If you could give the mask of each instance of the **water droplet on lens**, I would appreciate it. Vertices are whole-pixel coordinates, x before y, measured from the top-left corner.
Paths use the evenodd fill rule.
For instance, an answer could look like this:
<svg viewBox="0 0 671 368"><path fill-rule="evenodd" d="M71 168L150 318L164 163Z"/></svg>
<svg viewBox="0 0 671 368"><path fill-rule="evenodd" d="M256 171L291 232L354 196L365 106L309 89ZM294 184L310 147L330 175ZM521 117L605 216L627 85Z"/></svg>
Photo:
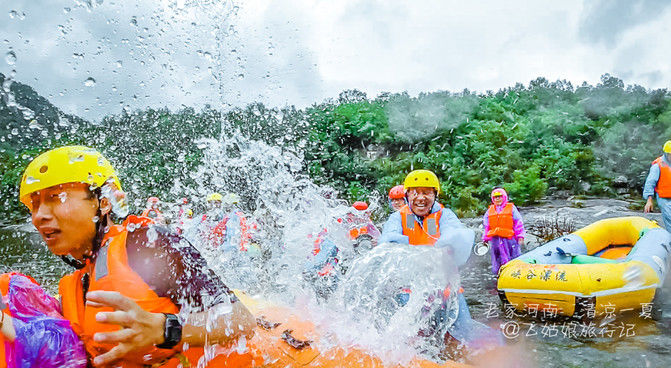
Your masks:
<svg viewBox="0 0 671 368"><path fill-rule="evenodd" d="M25 14L24 12L20 12L15 10L11 10L9 13L9 17L12 19L17 19L21 20L25 19Z"/></svg>
<svg viewBox="0 0 671 368"><path fill-rule="evenodd" d="M96 82L96 81L93 77L89 77L84 81L84 85L87 87L91 87L95 86Z"/></svg>
<svg viewBox="0 0 671 368"><path fill-rule="evenodd" d="M9 65L14 65L16 62L17 58L15 52L10 50L6 55L5 58L6 63Z"/></svg>

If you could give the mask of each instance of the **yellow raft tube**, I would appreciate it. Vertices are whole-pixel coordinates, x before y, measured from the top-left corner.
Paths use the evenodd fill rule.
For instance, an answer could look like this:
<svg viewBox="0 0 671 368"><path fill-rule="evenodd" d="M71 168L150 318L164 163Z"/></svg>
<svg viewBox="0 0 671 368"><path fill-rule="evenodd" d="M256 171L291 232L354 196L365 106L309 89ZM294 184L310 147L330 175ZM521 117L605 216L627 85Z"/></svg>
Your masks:
<svg viewBox="0 0 671 368"><path fill-rule="evenodd" d="M542 311L553 314L583 318L592 318L612 313L631 310L641 312L645 304L651 303L666 274L671 246L671 234L653 222L641 217L623 217L601 220L570 234L551 241L505 264L499 271L498 286L499 295L504 305L511 305L520 311L536 310L540 317Z"/></svg>

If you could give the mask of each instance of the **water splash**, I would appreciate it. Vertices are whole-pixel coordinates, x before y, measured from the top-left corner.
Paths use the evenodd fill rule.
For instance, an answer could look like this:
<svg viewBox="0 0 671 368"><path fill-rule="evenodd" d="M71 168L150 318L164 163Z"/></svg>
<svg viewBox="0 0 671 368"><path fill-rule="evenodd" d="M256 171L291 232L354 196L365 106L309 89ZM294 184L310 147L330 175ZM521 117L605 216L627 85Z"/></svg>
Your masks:
<svg viewBox="0 0 671 368"><path fill-rule="evenodd" d="M445 322L434 335L441 334L454 320L458 311L455 293L445 293L445 290L459 290L458 272L447 253L434 248L382 245L367 252L356 249L348 234L349 230L346 219L355 213L348 203L335 197L333 188L316 186L304 173L302 157L294 152L247 139L226 123L222 123L225 134L218 139L203 140L197 144L204 150L204 164L190 176L198 182L198 188L175 187L174 192L188 195L198 208L209 193L237 193L242 197L241 206L249 215L247 221L259 224L255 239L260 250L256 253L238 251L234 248L208 245L199 234L200 215L196 214L184 234L208 258L208 263L229 287L239 289L279 304L295 306L302 316L314 322L327 338L320 342L325 349L334 346L361 348L389 362L408 362L420 351L433 357L438 357L441 344L425 336L438 315ZM313 257L315 237L322 234L337 247L339 262L330 292L320 295L311 278L305 278L306 265ZM399 293L410 293L404 303L398 301ZM372 210L378 205L373 201Z"/></svg>

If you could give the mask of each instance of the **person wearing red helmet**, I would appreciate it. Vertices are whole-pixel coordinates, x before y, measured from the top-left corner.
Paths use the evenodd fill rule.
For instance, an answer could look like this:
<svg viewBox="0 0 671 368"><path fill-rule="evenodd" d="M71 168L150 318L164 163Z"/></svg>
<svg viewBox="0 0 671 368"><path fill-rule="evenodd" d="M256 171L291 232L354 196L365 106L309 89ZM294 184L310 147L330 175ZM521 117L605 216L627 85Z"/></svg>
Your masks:
<svg viewBox="0 0 671 368"><path fill-rule="evenodd" d="M348 234L350 239L355 241L355 248L358 248L359 242L364 238L368 239L370 244L367 248L370 248L375 246L380 235L380 231L370 219L368 209L370 208L366 202L358 201L351 206L357 211L355 211L348 213L347 222L350 226L349 232Z"/></svg>
<svg viewBox="0 0 671 368"><path fill-rule="evenodd" d="M365 202L359 201L357 201L353 203L352 207L360 211L364 211L368 209L368 204Z"/></svg>
<svg viewBox="0 0 671 368"><path fill-rule="evenodd" d="M165 223L163 215L159 208L160 200L156 197L148 197L147 204L145 209L142 213L141 216L150 218L159 223Z"/></svg>
<svg viewBox="0 0 671 368"><path fill-rule="evenodd" d="M388 196L390 206L391 206L394 211L398 211L406 204L405 191L403 185L397 185L390 189Z"/></svg>

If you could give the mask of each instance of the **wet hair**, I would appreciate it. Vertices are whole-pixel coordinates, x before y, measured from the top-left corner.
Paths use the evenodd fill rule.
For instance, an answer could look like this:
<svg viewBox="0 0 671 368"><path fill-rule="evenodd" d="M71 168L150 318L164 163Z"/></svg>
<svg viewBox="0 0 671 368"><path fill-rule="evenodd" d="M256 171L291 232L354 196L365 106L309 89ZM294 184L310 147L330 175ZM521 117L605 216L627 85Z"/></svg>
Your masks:
<svg viewBox="0 0 671 368"><path fill-rule="evenodd" d="M93 191L89 188L86 189L87 195L88 195L86 199L98 199L100 196L100 188L97 188Z"/></svg>

